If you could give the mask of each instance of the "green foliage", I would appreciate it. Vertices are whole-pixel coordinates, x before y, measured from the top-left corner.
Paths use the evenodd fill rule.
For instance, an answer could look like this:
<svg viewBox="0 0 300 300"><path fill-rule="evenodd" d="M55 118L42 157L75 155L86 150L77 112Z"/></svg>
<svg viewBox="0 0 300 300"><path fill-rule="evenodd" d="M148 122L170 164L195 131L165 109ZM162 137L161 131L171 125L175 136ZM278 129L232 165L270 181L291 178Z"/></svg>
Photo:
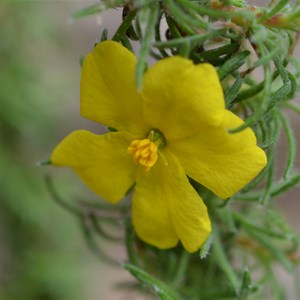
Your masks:
<svg viewBox="0 0 300 300"><path fill-rule="evenodd" d="M47 36L54 41L55 31L50 24L37 3L14 3L10 1L1 3L0 25L0 80L1 84L0 95L0 203L0 217L1 221L0 236L1 245L0 270L0 299L32 299L36 300L43 299L69 299L81 294L80 288L74 289L80 281L79 271L82 266L70 252L73 242L66 243L65 235L76 237L73 220L65 218L66 213L55 206L51 200L42 180L43 173L34 165L44 152L48 140L52 139L50 107L54 103L54 99L49 93L41 75L42 70L35 60L30 41L43 39ZM41 49L35 49L34 54L40 53Z"/></svg>
<svg viewBox="0 0 300 300"><path fill-rule="evenodd" d="M139 268L133 265L129 264L124 264L124 268L127 270L142 283L147 285L150 286L161 300L178 300L180 299L178 295L166 285L162 282Z"/></svg>
<svg viewBox="0 0 300 300"><path fill-rule="evenodd" d="M132 52L132 41L138 40L140 47L136 72L137 88L141 87L143 74L146 69L149 56L159 59L173 55L179 55L192 59L195 63L208 62L216 67L223 87L227 108L239 115L246 121L243 125L230 131L233 134L250 126L255 131L259 145L265 150L268 156L268 165L260 174L241 191L225 202L197 183L191 180L194 187L204 200L208 208L213 225L213 233L198 254L187 254L180 245L174 249L162 251L148 245L139 240L133 230L130 220L130 205L125 201L121 204L113 207L98 203L83 201L74 203L71 209L68 203L58 201L81 220L88 243L103 258L108 260L95 238L114 240L111 229L117 227L123 229L124 235L121 240L125 243L128 255L128 263L123 266L144 285L152 288L160 299L250 299L266 299L268 293L261 286L270 287L271 299L285 299L284 292L274 273L274 266L278 264L291 273L299 261L298 235L292 231L274 207L274 198L300 183L300 175L295 169L296 143L290 123L282 110L285 108L300 114L300 107L291 101L299 89L299 63L293 56L295 44L299 38L300 20L299 0L291 4L284 0L272 1L265 7L248 6L245 1L171 0L154 1L146 0L135 0L125 2L114 0L102 2L75 14L76 17L90 15L111 7L121 7L124 11L120 25L112 39L120 42ZM276 175L277 155L277 141L281 134L287 135L288 157L282 174ZM257 81L256 71L261 71L264 77L261 81ZM108 231L101 230L104 225L110 227ZM107 39L107 35L104 31L102 40ZM166 30L164 38L162 30ZM56 193L52 193L57 200Z"/></svg>

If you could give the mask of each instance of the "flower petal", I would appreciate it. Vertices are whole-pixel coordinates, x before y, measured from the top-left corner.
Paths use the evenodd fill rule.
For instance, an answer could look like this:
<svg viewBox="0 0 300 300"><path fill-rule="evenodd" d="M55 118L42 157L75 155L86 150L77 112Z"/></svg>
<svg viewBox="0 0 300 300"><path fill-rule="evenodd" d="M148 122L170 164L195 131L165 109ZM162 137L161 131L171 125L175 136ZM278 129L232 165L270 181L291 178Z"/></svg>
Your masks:
<svg viewBox="0 0 300 300"><path fill-rule="evenodd" d="M93 53L90 53L85 57L82 69L81 82L81 115L89 119L114 128L144 135L150 130L144 124L142 112L142 100L140 94L137 92L134 79L136 58L129 50L117 43L112 41L106 41L97 45L94 49Z"/></svg>
<svg viewBox="0 0 300 300"><path fill-rule="evenodd" d="M203 123L218 126L223 120L225 107L223 93L216 71L212 65L206 63L195 65L190 60L179 57L171 57L160 61L153 66L145 73L144 78L142 94L144 101L144 114L146 122L153 128L159 129L165 136L167 140L185 137L195 134L199 131L199 124Z"/></svg>
<svg viewBox="0 0 300 300"><path fill-rule="evenodd" d="M135 190L133 197L133 223L137 233L140 238L150 244L162 249L174 247L180 238L183 245L187 251L192 252L197 251L206 239L211 231L210 222L205 204L190 184L186 176L182 167L176 158L171 153L164 151L168 162L167 166L161 156L149 172L145 172L141 167L138 172Z"/></svg>
<svg viewBox="0 0 300 300"><path fill-rule="evenodd" d="M115 203L122 199L131 186L134 184L135 180L136 167L133 162L132 158L127 152L127 148L134 137L124 132L108 133L104 135L97 135L85 130L78 130L67 136L54 150L51 156L51 163L57 166L67 166L73 168L81 178L94 192L110 202Z"/></svg>
<svg viewBox="0 0 300 300"><path fill-rule="evenodd" d="M239 126L244 123L241 119L229 111L226 112L223 124L217 128L213 127L204 127L199 134L193 137L172 142L169 145L172 152L177 155L187 174L194 179L211 190L217 195L222 198L228 198L242 188L256 176L265 166L267 162L266 156L263 150L256 145L256 138L252 130L248 128L240 132L232 134L227 131Z"/></svg>

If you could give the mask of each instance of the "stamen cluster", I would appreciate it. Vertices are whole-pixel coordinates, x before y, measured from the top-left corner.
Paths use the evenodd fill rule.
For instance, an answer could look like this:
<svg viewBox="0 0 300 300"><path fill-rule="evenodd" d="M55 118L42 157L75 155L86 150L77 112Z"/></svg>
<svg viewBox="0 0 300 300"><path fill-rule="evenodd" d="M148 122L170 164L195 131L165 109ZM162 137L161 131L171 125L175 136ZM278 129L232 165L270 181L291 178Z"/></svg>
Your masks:
<svg viewBox="0 0 300 300"><path fill-rule="evenodd" d="M158 146L153 142L148 139L144 139L142 140L134 140L130 145L128 148L128 153L133 154L134 154L134 161L136 164L140 164L145 167L145 171L149 171L152 166L154 165L158 158Z"/></svg>

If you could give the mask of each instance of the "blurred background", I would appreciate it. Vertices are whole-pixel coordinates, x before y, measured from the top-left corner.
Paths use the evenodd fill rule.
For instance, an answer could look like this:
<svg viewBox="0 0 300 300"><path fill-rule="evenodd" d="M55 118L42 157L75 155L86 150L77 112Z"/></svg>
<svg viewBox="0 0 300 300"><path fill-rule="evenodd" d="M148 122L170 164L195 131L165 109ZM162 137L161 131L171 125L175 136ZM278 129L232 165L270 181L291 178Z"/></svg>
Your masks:
<svg viewBox="0 0 300 300"><path fill-rule="evenodd" d="M72 131L81 128L88 128L97 133L101 130L100 126L81 118L79 112L80 57L91 51L105 26L109 31L109 37L113 34L120 19L120 11L113 10L100 16L82 19L74 22L70 17L73 12L96 1L22 1L18 2L2 1L0 5L0 300L35 300L96 299L106 300L133 299L133 295L120 292L114 288L114 284L131 277L120 267L114 268L100 261L88 250L80 229L75 218L55 203L47 191L44 179L46 174L51 174L62 197L69 199L76 197L97 198L68 170L37 166L37 162L48 158L55 145L65 136ZM278 200L279 206L291 225L296 231L300 231L298 188L291 191ZM126 258L121 246L104 245L121 263ZM279 269L288 289L293 290L292 279ZM298 141L300 140L299 120L291 114ZM284 160L285 156L284 148L285 140L283 136L278 151ZM252 3L263 4L263 0ZM291 291L291 300L295 297Z"/></svg>
<svg viewBox="0 0 300 300"><path fill-rule="evenodd" d="M36 162L48 158L55 145L66 135L75 129L88 128L91 124L79 116L79 101L80 57L91 50L101 32L101 19L93 18L72 22L70 16L75 11L88 5L89 1L17 1L1 1L0 8L0 233L0 299L44 300L61 299L114 299L110 292L112 278L116 283L119 278L126 278L127 274L120 266L117 272L109 266L102 263L88 250L81 231L76 219L55 203L46 188L44 178L46 173L53 175L56 187L64 198L69 199L75 196L94 197L69 170L55 170L51 167L38 167ZM121 250L115 247L120 263L125 257ZM106 18L110 24L111 17L107 14Z"/></svg>

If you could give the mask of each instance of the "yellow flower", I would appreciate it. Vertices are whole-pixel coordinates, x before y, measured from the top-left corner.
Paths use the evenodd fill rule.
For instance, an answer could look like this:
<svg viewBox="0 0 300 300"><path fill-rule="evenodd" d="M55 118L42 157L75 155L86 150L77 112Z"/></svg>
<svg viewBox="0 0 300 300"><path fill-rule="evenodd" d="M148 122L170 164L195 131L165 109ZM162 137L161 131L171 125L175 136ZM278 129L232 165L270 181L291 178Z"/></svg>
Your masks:
<svg viewBox="0 0 300 300"><path fill-rule="evenodd" d="M188 252L196 252L210 234L211 226L206 207L201 198L190 184L187 175L203 185L222 198L228 198L242 188L262 170L266 164L266 155L256 144L256 137L250 128L232 135L227 131L240 125L244 122L225 108L222 89L215 69L209 64L194 65L190 60L179 57L163 59L147 70L143 79L143 87L141 92L137 91L134 79L136 57L128 50L115 42L107 41L96 46L93 52L87 55L84 61L81 80L81 115L86 118L117 129L119 131L101 135L97 135L85 130L75 131L65 138L53 151L51 161L54 165L71 167L94 192L112 203L116 203L122 199L131 186L135 185L132 201L132 212L133 224L139 237L146 242L162 249L174 247L180 241Z"/></svg>

